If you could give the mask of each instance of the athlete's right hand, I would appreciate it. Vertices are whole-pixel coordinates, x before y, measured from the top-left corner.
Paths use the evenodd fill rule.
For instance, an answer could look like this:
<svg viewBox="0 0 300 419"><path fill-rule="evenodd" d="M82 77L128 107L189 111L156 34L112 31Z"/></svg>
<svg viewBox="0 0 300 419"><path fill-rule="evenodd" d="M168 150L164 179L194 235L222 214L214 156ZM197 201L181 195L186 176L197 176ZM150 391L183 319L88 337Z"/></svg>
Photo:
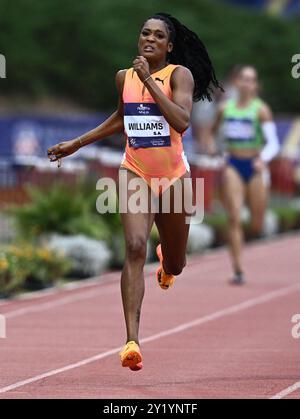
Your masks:
<svg viewBox="0 0 300 419"><path fill-rule="evenodd" d="M135 60L133 62L133 67L141 81L143 82L146 78L150 76L150 73L149 64L146 58L142 56L137 56Z"/></svg>
<svg viewBox="0 0 300 419"><path fill-rule="evenodd" d="M261 173L266 169L266 165L263 160L259 157L258 157L253 160L253 168L254 168L256 172Z"/></svg>
<svg viewBox="0 0 300 419"><path fill-rule="evenodd" d="M49 158L51 162L55 162L56 161L72 154L77 151L80 147L79 141L76 139L73 140L65 141L53 146L48 149L47 153Z"/></svg>

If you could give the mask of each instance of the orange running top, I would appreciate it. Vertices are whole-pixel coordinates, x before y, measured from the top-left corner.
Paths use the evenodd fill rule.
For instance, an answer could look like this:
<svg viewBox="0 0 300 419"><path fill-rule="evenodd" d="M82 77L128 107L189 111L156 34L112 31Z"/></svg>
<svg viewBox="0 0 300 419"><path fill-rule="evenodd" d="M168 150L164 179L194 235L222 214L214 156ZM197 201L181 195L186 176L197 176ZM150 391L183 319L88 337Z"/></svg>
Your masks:
<svg viewBox="0 0 300 419"><path fill-rule="evenodd" d="M190 169L184 153L182 141L182 135L173 129L168 123L152 97L134 70L131 68L126 71L123 91L124 113L124 124L126 139L126 147L121 166L131 170L146 181L151 188L151 178L166 178L170 180L170 185ZM151 75L152 78L168 98L172 99L172 91L170 85L170 79L173 71L178 65L170 64Z"/></svg>

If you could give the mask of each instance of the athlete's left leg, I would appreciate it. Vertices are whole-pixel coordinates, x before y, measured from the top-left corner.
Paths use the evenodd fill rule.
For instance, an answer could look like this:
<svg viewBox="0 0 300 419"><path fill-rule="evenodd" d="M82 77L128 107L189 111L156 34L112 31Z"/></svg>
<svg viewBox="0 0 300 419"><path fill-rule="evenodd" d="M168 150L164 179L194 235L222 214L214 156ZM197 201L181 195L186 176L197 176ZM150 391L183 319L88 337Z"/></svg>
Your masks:
<svg viewBox="0 0 300 419"><path fill-rule="evenodd" d="M256 173L252 178L247 186L247 198L249 207L251 214L251 233L254 238L259 237L261 234L263 226L265 211L267 206L268 194L268 189L265 183L262 173Z"/></svg>
<svg viewBox="0 0 300 419"><path fill-rule="evenodd" d="M154 215L150 210L150 203L151 197L150 188L146 185L145 189L140 191L142 198L149 206L146 213L136 212L131 209L129 204L126 212L121 212L121 217L124 233L126 250L124 266L122 271L121 280L121 290L127 334L127 342L134 341L139 344L138 336L141 308L144 295L144 266L146 259L147 243L154 220ZM125 169L120 170L127 172L127 176L121 179L119 188L127 191L128 203L136 191L129 189L129 181L140 178L132 172Z"/></svg>
<svg viewBox="0 0 300 419"><path fill-rule="evenodd" d="M161 244L161 249L163 257L163 263L162 263L164 272L169 275L179 275L182 271L186 263L186 249L190 225L188 221L190 216L188 209L188 202L192 202L192 188L190 176L188 172L177 180L170 188L170 213L164 213L161 207L159 212L155 216L155 222L159 232ZM176 204L181 208L181 212L176 212ZM163 201L165 192L160 198L160 205ZM177 184L181 183L181 187Z"/></svg>
<svg viewBox="0 0 300 419"><path fill-rule="evenodd" d="M140 201L147 203L148 207L145 208L146 212L138 211L131 207L130 203L134 194L136 191L129 188L129 183L133 180L138 180L139 176L125 169L120 169L120 171L127 172L127 176L121 177L118 191L127 190L127 198L119 195L119 201L125 209L128 203L127 211L121 212L121 217L124 233L126 249L125 260L121 278L121 288L123 305L127 334L127 342L120 354L122 366L127 367L134 371L139 371L142 367L142 358L139 346L139 328L141 309L145 289L143 268L146 260L147 243L154 220L154 215L150 210L150 204L151 196L150 189L146 184L145 188L140 188Z"/></svg>

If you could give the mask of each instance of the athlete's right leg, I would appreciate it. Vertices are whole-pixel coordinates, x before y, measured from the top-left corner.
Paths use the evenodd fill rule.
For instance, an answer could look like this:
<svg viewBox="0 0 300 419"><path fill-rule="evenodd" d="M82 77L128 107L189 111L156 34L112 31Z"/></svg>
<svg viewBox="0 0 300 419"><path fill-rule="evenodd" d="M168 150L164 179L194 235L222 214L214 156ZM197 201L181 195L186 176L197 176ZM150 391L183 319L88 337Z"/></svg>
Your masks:
<svg viewBox="0 0 300 419"><path fill-rule="evenodd" d="M242 272L242 256L243 232L240 217L240 213L245 197L245 190L243 182L239 175L233 167L227 166L224 170L222 184L222 198L224 206L228 214L229 220L228 237L229 241L229 245L234 273L237 274Z"/></svg>
<svg viewBox="0 0 300 419"><path fill-rule="evenodd" d="M186 250L190 225L188 221L190 214L186 210L188 202L192 202L192 185L189 172L187 172L172 185L164 194L160 196L160 206L162 206L162 202L165 198L170 201L170 212L159 211L155 216L155 220L159 233L161 245L161 249L163 256L163 266L165 273L178 276L182 271L186 263ZM181 211L176 211L176 205L178 205ZM185 206L185 200L187 200L187 204ZM176 193L176 188L179 188Z"/></svg>
<svg viewBox="0 0 300 419"><path fill-rule="evenodd" d="M132 341L139 342L138 337L139 326L142 302L144 294L144 279L143 270L146 258L147 243L154 220L155 214L151 214L150 210L146 213L141 212L137 213L132 212L130 207L126 213L121 213L121 218L123 226L126 246L126 252L124 265L121 278L121 288L123 305L127 334L127 342ZM137 191L128 191L128 184L130 180L139 177L126 169L120 169L127 172L126 180L122 178L119 186L123 191L126 187L129 201L131 195ZM142 199L148 200L150 209L150 204L151 194L148 185L142 193Z"/></svg>

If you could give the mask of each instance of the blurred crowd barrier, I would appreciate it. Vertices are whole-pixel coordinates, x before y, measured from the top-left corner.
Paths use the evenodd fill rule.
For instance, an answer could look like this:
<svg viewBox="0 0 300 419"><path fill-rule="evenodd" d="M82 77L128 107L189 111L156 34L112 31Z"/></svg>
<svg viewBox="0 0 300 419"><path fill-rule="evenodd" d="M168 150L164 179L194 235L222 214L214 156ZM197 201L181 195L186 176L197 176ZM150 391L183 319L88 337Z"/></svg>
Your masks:
<svg viewBox="0 0 300 419"><path fill-rule="evenodd" d="M84 148L63 161L62 167L58 169L55 163L50 164L47 155L47 148L65 139L73 138L96 126L104 119L106 115L94 115L90 116L60 118L16 117L0 118L0 209L11 203L21 204L27 201L28 196L25 188L29 185L45 188L60 180L72 186L79 177L86 177L95 182L101 177L110 177L117 180L119 166L122 158L124 147L124 142L120 136L111 146L102 141ZM288 119L277 119L276 123L281 145L281 154L270 166L272 185L272 191L280 195L285 199L296 195L300 185L300 118ZM224 156L209 157L195 152L195 142L193 138L191 128L184 135L185 149L189 160L193 179L198 178L205 178L205 200L204 205L206 211L212 211L220 182L221 172L224 162Z"/></svg>

